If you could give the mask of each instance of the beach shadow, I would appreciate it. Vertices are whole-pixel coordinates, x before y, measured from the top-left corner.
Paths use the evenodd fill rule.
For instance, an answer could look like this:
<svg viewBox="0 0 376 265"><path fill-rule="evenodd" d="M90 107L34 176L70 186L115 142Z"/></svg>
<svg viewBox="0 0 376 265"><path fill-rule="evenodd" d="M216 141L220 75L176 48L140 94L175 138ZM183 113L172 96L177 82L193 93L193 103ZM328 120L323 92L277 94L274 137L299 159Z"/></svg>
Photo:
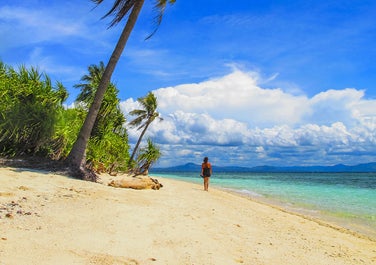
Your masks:
<svg viewBox="0 0 376 265"><path fill-rule="evenodd" d="M13 168L9 170L20 173L25 172L29 172L38 173L46 175L51 174L51 172L46 170L35 169L25 168Z"/></svg>

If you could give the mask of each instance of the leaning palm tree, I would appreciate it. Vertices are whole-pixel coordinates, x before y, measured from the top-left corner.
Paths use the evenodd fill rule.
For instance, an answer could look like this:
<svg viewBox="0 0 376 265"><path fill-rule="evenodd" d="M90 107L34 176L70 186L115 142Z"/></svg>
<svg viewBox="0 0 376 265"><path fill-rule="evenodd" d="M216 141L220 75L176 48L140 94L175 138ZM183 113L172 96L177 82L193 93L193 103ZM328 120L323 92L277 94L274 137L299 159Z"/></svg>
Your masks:
<svg viewBox="0 0 376 265"><path fill-rule="evenodd" d="M153 93L149 92L145 97L138 98L137 102L138 101L142 108L143 109L137 109L130 112L129 114L133 116L138 116L128 124L133 127L140 126L137 128L138 130L143 129L135 146L129 161L129 165L131 164L138 148L145 133L149 126L155 119L159 117L159 113L156 111L157 107L157 99Z"/></svg>
<svg viewBox="0 0 376 265"><path fill-rule="evenodd" d="M132 30L136 22L145 0L115 0L113 5L109 12L103 17L114 16L112 21L110 27L114 26L127 17L127 21L113 52L108 62L96 92L93 102L90 107L89 111L74 145L66 160L76 176L88 180L96 181L96 177L92 174L89 175L85 174L85 165L86 159L85 154L89 138L103 100L106 89L110 81L113 72L126 44ZM156 18L157 29L161 22L167 4L173 4L177 0L156 0L156 9L158 10L158 14ZM104 1L102 0L91 0L98 5ZM155 30L149 37L155 33Z"/></svg>

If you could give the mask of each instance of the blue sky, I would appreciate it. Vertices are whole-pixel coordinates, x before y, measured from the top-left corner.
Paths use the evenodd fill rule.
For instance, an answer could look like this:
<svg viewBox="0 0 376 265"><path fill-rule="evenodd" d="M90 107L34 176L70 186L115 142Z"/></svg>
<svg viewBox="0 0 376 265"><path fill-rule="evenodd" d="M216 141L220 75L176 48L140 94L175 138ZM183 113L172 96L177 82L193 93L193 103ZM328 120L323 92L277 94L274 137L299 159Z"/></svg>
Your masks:
<svg viewBox="0 0 376 265"><path fill-rule="evenodd" d="M159 110L164 120L153 124L148 134L161 148L164 155L157 165L166 166L190 162L201 163L203 156L209 156L213 164L247 166L270 165L331 165L341 163L349 165L376 161L376 22L376 1L339 0L333 1L242 0L230 2L221 0L193 1L177 0L176 4L167 8L162 25L149 41L144 40L153 30L153 1L147 1L111 81L118 86L122 110L126 113L137 106L136 99L152 91L158 96ZM79 92L73 87L87 71L89 65L108 60L122 28L123 24L107 30L110 19L101 20L113 1L108 0L96 9L91 1L13 0L0 3L0 60L15 67L20 65L35 66L66 86L70 94L67 104L71 104ZM134 142L139 132L129 130L130 138Z"/></svg>

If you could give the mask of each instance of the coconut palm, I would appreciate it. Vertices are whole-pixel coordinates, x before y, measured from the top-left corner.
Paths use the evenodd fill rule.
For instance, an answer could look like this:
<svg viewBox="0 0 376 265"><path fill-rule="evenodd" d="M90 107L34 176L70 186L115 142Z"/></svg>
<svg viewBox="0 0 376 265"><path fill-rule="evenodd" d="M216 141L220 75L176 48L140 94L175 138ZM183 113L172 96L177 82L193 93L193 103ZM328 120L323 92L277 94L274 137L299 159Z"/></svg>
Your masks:
<svg viewBox="0 0 376 265"><path fill-rule="evenodd" d="M113 5L109 12L103 17L114 16L112 21L110 27L117 25L125 17L127 17L127 21L125 26L115 47L104 72L100 82L93 102L91 105L87 116L76 141L66 161L80 178L96 181L96 177L88 176L84 174L85 170L85 153L89 138L103 100L104 95L110 81L113 72L126 44L132 30L136 22L145 0L115 0ZM157 28L160 24L167 4L173 4L176 0L157 0L155 6L158 11L158 14L156 18ZM91 0L98 5L104 1L102 0ZM154 31L148 38L155 32Z"/></svg>
<svg viewBox="0 0 376 265"><path fill-rule="evenodd" d="M133 116L138 116L128 124L133 127L139 126L137 130L143 129L135 146L129 161L129 165L131 164L138 148L145 133L149 126L155 119L159 117L159 113L156 111L157 107L157 99L153 93L149 92L145 97L138 98L137 102L138 101L142 108L143 109L137 109L130 112L129 114Z"/></svg>
<svg viewBox="0 0 376 265"><path fill-rule="evenodd" d="M74 85L74 87L80 89L81 91L79 95L77 96L76 101L79 102L84 102L89 107L91 102L92 103L94 99L95 93L100 82L102 76L105 70L105 66L103 62L102 60L98 65L90 65L88 68L88 74L83 75L81 78L81 83ZM112 86L111 82L108 86ZM108 88L107 86L106 91Z"/></svg>
<svg viewBox="0 0 376 265"><path fill-rule="evenodd" d="M151 166L160 158L162 154L158 146L157 146L153 143L151 139L147 139L147 146L141 149L140 155L138 156L137 160L139 167L137 171L137 174L148 174L148 172Z"/></svg>
<svg viewBox="0 0 376 265"><path fill-rule="evenodd" d="M90 136L97 135L99 130L107 130L106 127L111 126L114 132L123 130L123 123L125 123L125 119L120 109L119 104L120 102L117 96L119 91L114 84L110 82L107 88L99 111ZM100 62L99 65L90 65L88 68L89 73L81 77L81 84L76 84L74 87L81 89L81 93L77 96L76 101L78 103L87 110L92 103L94 99L95 95L102 76L105 70L104 62Z"/></svg>
<svg viewBox="0 0 376 265"><path fill-rule="evenodd" d="M88 145L86 152L86 158L91 169L96 169L98 165L102 165L102 170L107 170L112 171L118 167L126 167L129 157L129 153L128 138L126 130L123 126L125 122L125 118L120 109L118 95L118 90L114 84L110 82L104 96L102 103L92 130ZM81 77L81 83L75 85L76 88L80 88L81 92L77 97L76 102L85 109L92 103L102 76L105 70L104 62L100 62L99 65L90 65L88 68L88 73Z"/></svg>

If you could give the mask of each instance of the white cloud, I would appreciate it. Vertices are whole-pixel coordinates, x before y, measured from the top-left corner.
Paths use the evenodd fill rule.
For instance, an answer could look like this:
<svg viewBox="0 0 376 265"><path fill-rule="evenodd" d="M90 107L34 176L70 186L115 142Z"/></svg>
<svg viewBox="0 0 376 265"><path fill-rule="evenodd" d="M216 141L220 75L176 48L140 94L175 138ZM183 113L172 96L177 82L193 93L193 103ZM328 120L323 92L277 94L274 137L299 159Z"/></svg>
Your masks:
<svg viewBox="0 0 376 265"><path fill-rule="evenodd" d="M235 119L239 121L245 122L250 125L256 125L261 127L265 127L277 124L295 124L307 110L308 106L306 97L300 96L295 96L285 93L280 89L263 89L258 86L259 75L255 73L248 73L237 70L232 73L224 77L210 80L195 84L187 84L174 87L162 88L155 91L156 96L159 98L160 111L170 113L179 110L187 112L208 113L213 117L217 119Z"/></svg>
<svg viewBox="0 0 376 265"><path fill-rule="evenodd" d="M376 120L375 101L364 99L364 92L355 89L329 90L309 98L305 96L295 96L280 89L270 89L261 87L258 83L260 79L258 74L234 70L234 72L226 76L198 83L158 89L153 91L158 99L159 106L158 110L164 119L162 122L155 122L147 134L168 151L165 157L177 157L183 163L198 158L199 154L209 154L221 163L244 163L248 166L271 163L284 165L287 156L290 163L300 164L307 163L329 164L339 160L353 164L353 158L349 153L354 152L365 161L372 160L372 154L376 154ZM128 112L135 107L135 101L127 99L122 108ZM137 132L130 132L133 137L138 136ZM220 161L222 157L226 157L224 161Z"/></svg>
<svg viewBox="0 0 376 265"><path fill-rule="evenodd" d="M355 89L345 89L341 90L330 90L317 94L309 101L311 112L306 114L306 119L309 121L313 121L319 124L330 124L335 122L340 121L348 125L352 125L355 123L359 122L359 118L365 114L361 113L366 109L361 110L358 106L364 104L365 100L361 100L364 96L364 91L360 91Z"/></svg>

